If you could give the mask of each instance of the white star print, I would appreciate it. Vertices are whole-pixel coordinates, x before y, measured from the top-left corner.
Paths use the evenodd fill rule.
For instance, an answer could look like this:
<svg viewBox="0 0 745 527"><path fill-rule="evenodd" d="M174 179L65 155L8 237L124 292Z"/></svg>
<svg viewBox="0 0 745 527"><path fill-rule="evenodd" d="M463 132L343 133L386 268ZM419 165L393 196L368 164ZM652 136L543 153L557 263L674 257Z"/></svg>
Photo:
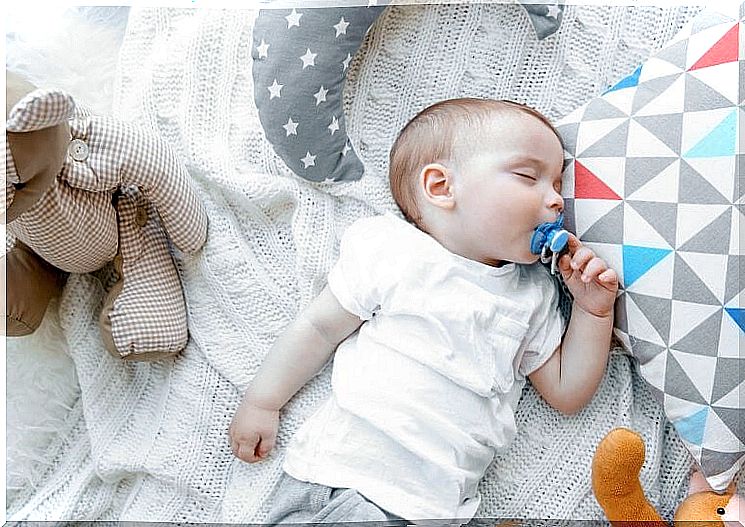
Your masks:
<svg viewBox="0 0 745 527"><path fill-rule="evenodd" d="M257 46L256 50L257 49L259 54L259 58L266 58L268 55L268 49L271 45L267 44L262 38L261 45Z"/></svg>
<svg viewBox="0 0 745 527"><path fill-rule="evenodd" d="M278 84L276 78L275 78L272 85L267 88L270 92L270 100L276 97L281 98L280 92L284 85L280 84Z"/></svg>
<svg viewBox="0 0 745 527"><path fill-rule="evenodd" d="M343 148L342 153L343 157L344 156L351 150L351 148L348 142L347 142Z"/></svg>
<svg viewBox="0 0 745 527"><path fill-rule="evenodd" d="M315 155L311 155L311 154L308 150L305 157L300 159L304 165L305 170L311 166L315 166L315 161L316 157Z"/></svg>
<svg viewBox="0 0 745 527"><path fill-rule="evenodd" d="M377 0L369 0L368 2L368 6L366 7L377 6Z"/></svg>
<svg viewBox="0 0 745 527"><path fill-rule="evenodd" d="M295 122L290 118L288 118L288 120L287 124L283 125L283 127L286 131L286 136L293 135L297 135L297 128L299 123Z"/></svg>
<svg viewBox="0 0 745 527"><path fill-rule="evenodd" d="M299 27L300 25L299 21L302 15L301 13L297 13L294 7L291 13L291 14L285 17L288 23L288 25L287 29L289 29L294 26L295 26Z"/></svg>
<svg viewBox="0 0 745 527"><path fill-rule="evenodd" d="M347 57L343 62L343 71L345 71L348 67L351 60L352 59L351 54L348 53Z"/></svg>
<svg viewBox="0 0 745 527"><path fill-rule="evenodd" d="M337 119L335 115L332 118L331 124L327 127L332 135L332 137L334 133L340 129L340 127Z"/></svg>
<svg viewBox="0 0 745 527"><path fill-rule="evenodd" d="M560 12L558 5L550 5L549 7L548 5L548 10L546 16L558 19Z"/></svg>
<svg viewBox="0 0 745 527"><path fill-rule="evenodd" d="M321 86L318 92L315 93L314 96L316 99L316 106L318 106L321 102L325 102L326 100L326 94L329 92L322 86Z"/></svg>
<svg viewBox="0 0 745 527"><path fill-rule="evenodd" d="M303 64L303 69L304 69L309 66L315 66L314 60L317 55L317 53L312 53L310 49L308 48L305 54L299 58L302 60Z"/></svg>
<svg viewBox="0 0 745 527"><path fill-rule="evenodd" d="M336 37L338 37L342 34L346 34L346 30L349 25L349 23L344 20L344 17L341 17L339 23L333 26L335 28L336 32L335 38Z"/></svg>

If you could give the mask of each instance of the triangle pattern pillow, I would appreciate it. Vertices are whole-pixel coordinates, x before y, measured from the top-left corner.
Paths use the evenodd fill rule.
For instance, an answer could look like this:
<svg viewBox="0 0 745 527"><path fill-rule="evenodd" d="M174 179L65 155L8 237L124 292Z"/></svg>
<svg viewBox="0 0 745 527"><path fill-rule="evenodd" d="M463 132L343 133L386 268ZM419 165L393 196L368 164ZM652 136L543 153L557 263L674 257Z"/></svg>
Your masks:
<svg viewBox="0 0 745 527"><path fill-rule="evenodd" d="M745 377L743 287L740 277L743 261L740 226L745 223L743 165L745 139L740 135L744 122L745 62L743 22L705 10L668 44L626 78L558 123L567 155L564 178L568 227L618 271L622 283L616 303L616 334L638 362L640 373L655 392L679 435L715 490L724 490L745 459Z"/></svg>

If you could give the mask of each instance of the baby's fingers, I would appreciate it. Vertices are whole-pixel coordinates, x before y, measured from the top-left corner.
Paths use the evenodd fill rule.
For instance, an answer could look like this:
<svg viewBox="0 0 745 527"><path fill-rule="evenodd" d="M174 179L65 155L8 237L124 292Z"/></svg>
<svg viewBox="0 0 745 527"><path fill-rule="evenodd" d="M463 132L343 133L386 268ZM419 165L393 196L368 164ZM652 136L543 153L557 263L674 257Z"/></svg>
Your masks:
<svg viewBox="0 0 745 527"><path fill-rule="evenodd" d="M243 461L251 463L258 461L259 459L255 452L256 446L260 439L258 433L244 436L236 440L231 440L231 445L234 455Z"/></svg>
<svg viewBox="0 0 745 527"><path fill-rule="evenodd" d="M586 272L585 268L594 257L595 259L595 254L592 250L585 246L580 246L576 251L571 258L571 268L579 272Z"/></svg>
<svg viewBox="0 0 745 527"><path fill-rule="evenodd" d="M588 283L594 279L599 277L599 275L608 269L608 267L604 260L593 255L593 256L587 263L582 273L581 278L583 282Z"/></svg>
<svg viewBox="0 0 745 527"><path fill-rule="evenodd" d="M263 459L267 457L274 447L275 443L275 436L270 436L268 437L262 437L256 449L256 454L259 459Z"/></svg>
<svg viewBox="0 0 745 527"><path fill-rule="evenodd" d="M609 268L597 277L600 281L609 286L618 287L619 278L615 270L611 268Z"/></svg>

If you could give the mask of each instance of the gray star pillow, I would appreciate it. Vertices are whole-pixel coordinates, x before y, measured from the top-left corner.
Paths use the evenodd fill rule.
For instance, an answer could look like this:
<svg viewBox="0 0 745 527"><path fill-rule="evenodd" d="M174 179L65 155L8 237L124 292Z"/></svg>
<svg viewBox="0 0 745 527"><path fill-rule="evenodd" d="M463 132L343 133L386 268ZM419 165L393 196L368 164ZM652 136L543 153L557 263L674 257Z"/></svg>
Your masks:
<svg viewBox="0 0 745 527"><path fill-rule="evenodd" d="M550 36L556 32L560 25L563 12L564 6L559 4L557 0L532 0L521 2L522 7L525 9L534 28L537 36L541 40Z"/></svg>
<svg viewBox="0 0 745 527"><path fill-rule="evenodd" d="M310 181L347 181L362 178L364 168L352 147L347 136L342 102L342 93L349 64L370 27L383 10L382 6L365 7L289 9L269 9L260 11L254 27L252 56L253 60L254 97L265 134L275 151L295 174Z"/></svg>

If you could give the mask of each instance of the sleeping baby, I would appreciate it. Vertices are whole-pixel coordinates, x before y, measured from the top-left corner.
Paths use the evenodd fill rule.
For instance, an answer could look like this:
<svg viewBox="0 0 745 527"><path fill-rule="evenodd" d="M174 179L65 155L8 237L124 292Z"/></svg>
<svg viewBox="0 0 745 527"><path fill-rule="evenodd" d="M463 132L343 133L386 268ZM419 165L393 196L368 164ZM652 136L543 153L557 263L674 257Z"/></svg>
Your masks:
<svg viewBox="0 0 745 527"><path fill-rule="evenodd" d="M541 113L515 102L480 99L452 99L430 106L414 117L399 134L390 153L390 186L406 221L390 213L355 221L343 235L338 259L323 290L275 342L248 389L229 429L233 454L247 462L262 461L274 447L280 409L333 355L332 394L298 431L287 450L283 476L273 496L268 522L408 521L446 519L465 523L475 515L480 499L477 488L495 454L506 448L516 435L515 409L527 377L549 405L564 413L576 412L592 399L607 365L618 280L617 273L572 235L557 267L574 298L571 319L565 330L552 277L531 251L531 238L537 226L555 221L564 208L561 194L563 151L558 133Z"/></svg>

